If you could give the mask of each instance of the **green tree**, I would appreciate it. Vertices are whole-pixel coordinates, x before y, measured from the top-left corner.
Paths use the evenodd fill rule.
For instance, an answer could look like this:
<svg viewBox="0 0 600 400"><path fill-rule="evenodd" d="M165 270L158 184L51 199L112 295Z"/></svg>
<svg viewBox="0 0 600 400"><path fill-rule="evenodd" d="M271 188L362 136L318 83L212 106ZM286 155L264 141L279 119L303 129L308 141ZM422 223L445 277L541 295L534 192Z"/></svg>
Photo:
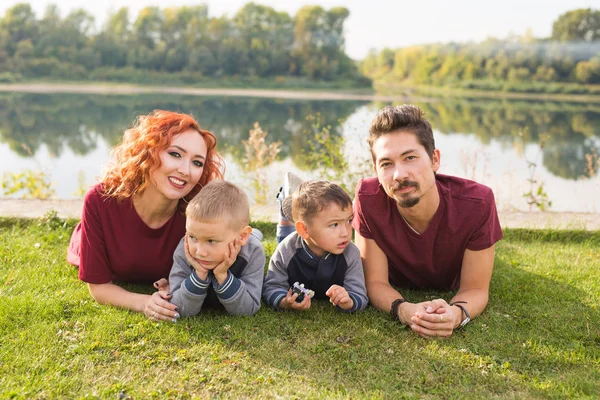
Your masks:
<svg viewBox="0 0 600 400"><path fill-rule="evenodd" d="M442 58L439 56L435 50L429 52L426 56L418 60L414 67L414 71L412 74L412 76L417 83L431 83L434 81L434 77L441 65Z"/></svg>
<svg viewBox="0 0 600 400"><path fill-rule="evenodd" d="M15 58L20 59L29 59L33 57L34 53L34 47L32 41L29 39L18 41L15 53Z"/></svg>
<svg viewBox="0 0 600 400"><path fill-rule="evenodd" d="M524 67L519 67L521 68L510 68L507 75L507 80L511 82L520 82L527 81L531 76L530 70Z"/></svg>
<svg viewBox="0 0 600 400"><path fill-rule="evenodd" d="M393 74L399 79L403 79L408 77L412 73L414 68L417 63L424 55L424 51L423 47L417 46L397 50L395 55L394 64Z"/></svg>
<svg viewBox="0 0 600 400"><path fill-rule="evenodd" d="M36 18L30 5L26 3L19 3L7 10L4 17L0 22L0 30L5 32L5 44L7 52L10 58L14 55L18 43L23 40L30 40L34 45L38 39L38 28Z"/></svg>
<svg viewBox="0 0 600 400"><path fill-rule="evenodd" d="M103 29L96 35L91 38L89 46L97 57L99 66L120 68L127 66L127 56L129 48L128 44L132 41L131 34L131 29L129 19L129 11L125 6L115 12L109 15Z"/></svg>
<svg viewBox="0 0 600 400"><path fill-rule="evenodd" d="M559 16L557 20L553 23L552 30L552 38L561 41L581 41L592 42L600 39L600 10L589 9L578 9L567 12Z"/></svg>
<svg viewBox="0 0 600 400"><path fill-rule="evenodd" d="M291 17L286 12L278 12L271 7L248 3L235 14L233 21L237 34L237 38L243 45L244 52L249 64L246 73L250 75L266 76L271 75L286 75L289 71L294 40L293 25Z"/></svg>
<svg viewBox="0 0 600 400"><path fill-rule="evenodd" d="M110 14L104 27L104 32L109 33L118 40L123 41L127 41L131 33L131 28L129 18L129 11L127 7L122 7L114 13Z"/></svg>
<svg viewBox="0 0 600 400"><path fill-rule="evenodd" d="M574 72L575 77L579 82L586 83L600 83L600 58L592 58L590 61L580 61L576 66Z"/></svg>
<svg viewBox="0 0 600 400"><path fill-rule="evenodd" d="M219 66L213 54L209 48L205 46L201 46L203 47L198 47L191 50L188 56L188 69L191 71L196 71L201 73L204 75L212 76L217 70Z"/></svg>
<svg viewBox="0 0 600 400"><path fill-rule="evenodd" d="M140 11L136 20L133 26L133 34L138 45L144 46L149 49L154 49L160 41L161 37L163 22L163 15L161 11L158 7L146 7Z"/></svg>
<svg viewBox="0 0 600 400"><path fill-rule="evenodd" d="M354 75L357 69L353 63L349 63L344 51L344 39L343 30L345 21L349 15L348 9L341 7L332 8L328 11L319 6L306 6L299 9L295 17L294 34L294 49L293 53L294 61L293 72L297 75L307 76L311 78L330 80L340 76Z"/></svg>
<svg viewBox="0 0 600 400"><path fill-rule="evenodd" d="M534 73L533 79L537 81L549 82L556 81L558 77L558 75L555 70L554 68L544 65L540 65L536 70L535 75Z"/></svg>

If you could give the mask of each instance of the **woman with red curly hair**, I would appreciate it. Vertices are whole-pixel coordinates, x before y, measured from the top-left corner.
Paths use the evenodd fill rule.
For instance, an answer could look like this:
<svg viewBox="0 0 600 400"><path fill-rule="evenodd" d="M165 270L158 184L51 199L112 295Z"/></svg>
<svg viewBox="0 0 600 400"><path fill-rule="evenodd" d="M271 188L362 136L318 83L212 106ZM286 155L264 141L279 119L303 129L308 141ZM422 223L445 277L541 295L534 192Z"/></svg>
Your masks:
<svg viewBox="0 0 600 400"><path fill-rule="evenodd" d="M72 235L67 257L68 262L79 267L79 279L87 283L91 295L96 301L144 313L149 319L176 321L179 315L175 306L169 302L170 296L166 279L173 264L173 254L180 240L185 234L185 209L188 201L194 197L206 183L215 178L223 178L224 162L216 151L216 137L210 132L202 129L190 115L160 110L138 117L134 126L125 131L122 143L111 151L112 161L101 180L86 193L81 220ZM129 292L114 282L151 283L160 290L151 295Z"/></svg>

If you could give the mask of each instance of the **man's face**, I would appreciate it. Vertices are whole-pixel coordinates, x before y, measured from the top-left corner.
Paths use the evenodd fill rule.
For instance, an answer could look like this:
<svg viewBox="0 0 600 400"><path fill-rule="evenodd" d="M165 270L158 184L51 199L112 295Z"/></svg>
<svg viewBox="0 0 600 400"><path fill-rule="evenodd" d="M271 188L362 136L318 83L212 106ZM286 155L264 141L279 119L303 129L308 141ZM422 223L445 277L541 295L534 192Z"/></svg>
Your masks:
<svg viewBox="0 0 600 400"><path fill-rule="evenodd" d="M409 131L398 131L383 135L374 142L372 149L375 156L375 163L374 168L379 180L388 196L394 199L400 208L409 208L418 204L422 198L429 195L431 191L435 186L435 177L434 172L439 169L440 161L439 149L434 150L433 159L430 159L425 149L419 142L416 135Z"/></svg>

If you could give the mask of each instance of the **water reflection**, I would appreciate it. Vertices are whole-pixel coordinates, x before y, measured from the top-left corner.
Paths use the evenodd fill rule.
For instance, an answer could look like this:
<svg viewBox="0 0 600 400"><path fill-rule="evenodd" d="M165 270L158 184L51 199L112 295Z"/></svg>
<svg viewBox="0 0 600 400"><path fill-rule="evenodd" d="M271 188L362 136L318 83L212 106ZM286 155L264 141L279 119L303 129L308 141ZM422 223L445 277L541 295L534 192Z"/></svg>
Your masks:
<svg viewBox="0 0 600 400"><path fill-rule="evenodd" d="M474 133L485 144L489 144L494 138L506 148L522 149L524 145L531 143L541 144L543 149L543 165L555 176L575 180L595 175L598 171L598 156L600 152L600 145L597 139L600 135L600 105L592 105L572 103L509 101L471 101L450 102L421 104L435 129L445 133ZM586 156L591 156L591 165Z"/></svg>
<svg viewBox="0 0 600 400"><path fill-rule="evenodd" d="M335 137L359 137L362 143L367 134L368 120L350 127L344 121L368 108L367 117L386 104L372 104L356 101L307 101L228 97L201 97L181 95L116 95L0 93L0 142L8 146L13 160L17 154L22 160L35 159L40 150L46 151L55 160L77 156L82 163L95 154L107 154L107 148L117 143L123 132L134 120L136 116L158 108L180 111L193 114L202 126L214 132L219 138L220 151L228 159L239 165L244 162L242 141L248 139L248 133L255 121L268 133L267 142L282 142L279 158L293 164L296 169L306 169L301 155L310 148L316 132L314 115L318 115L319 126L331 126L329 133ZM450 137L466 136L472 144L497 151L515 153L526 159L525 151L532 146L539 146L540 162L552 177L588 184L582 179L598 175L600 147L600 108L598 104L470 99L444 100L419 104L424 110L434 129ZM2 171L18 171L25 162L16 161L12 166L3 165ZM514 172L526 181L527 170ZM58 197L71 197L71 193L58 192ZM0 159L6 159L5 155L0 146Z"/></svg>
<svg viewBox="0 0 600 400"><path fill-rule="evenodd" d="M331 101L280 101L271 99L212 97L139 95L135 96L111 96L76 94L19 94L1 93L0 98L0 141L8 144L12 151L22 156L34 156L42 144L46 145L50 153L59 157L66 146L76 154L83 155L95 149L99 138L112 146L120 140L123 132L133 121L137 115L145 114L155 109L176 110L194 115L201 126L217 134L222 152L231 152L239 158L242 144L253 124L256 120L268 134L269 141L283 141L281 154L284 158L300 152L306 145L307 138L301 134L310 126L310 121L306 121L307 116L320 113L322 124L336 126L363 103L354 101L335 102Z"/></svg>

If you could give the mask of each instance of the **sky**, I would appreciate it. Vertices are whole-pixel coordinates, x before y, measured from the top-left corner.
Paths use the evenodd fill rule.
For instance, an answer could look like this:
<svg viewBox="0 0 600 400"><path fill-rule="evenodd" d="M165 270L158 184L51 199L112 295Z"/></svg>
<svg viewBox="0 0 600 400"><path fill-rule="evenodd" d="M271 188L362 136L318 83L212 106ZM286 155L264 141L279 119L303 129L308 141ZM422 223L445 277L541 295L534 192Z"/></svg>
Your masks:
<svg viewBox="0 0 600 400"><path fill-rule="evenodd" d="M579 8L600 9L600 0L504 0L491 2L484 0L343 0L254 0L255 3L271 6L279 11L285 11L292 16L304 5L319 5L327 9L343 5L350 10L350 15L345 24L346 52L353 59L363 59L370 49L397 48L418 44L474 41L479 42L489 37L504 38L511 34L522 35L531 29L535 37L550 37L553 22L564 12ZM248 0L173 0L168 2L152 0L108 0L91 2L87 0L20 0L2 0L0 4L0 15L4 15L6 9L22 1L30 4L40 19L48 4L58 4L63 16L74 9L83 8L95 17L98 25L104 21L109 12L125 6L130 9L130 16L136 16L139 10L147 6L169 7L187 5L207 4L210 16L234 15Z"/></svg>

